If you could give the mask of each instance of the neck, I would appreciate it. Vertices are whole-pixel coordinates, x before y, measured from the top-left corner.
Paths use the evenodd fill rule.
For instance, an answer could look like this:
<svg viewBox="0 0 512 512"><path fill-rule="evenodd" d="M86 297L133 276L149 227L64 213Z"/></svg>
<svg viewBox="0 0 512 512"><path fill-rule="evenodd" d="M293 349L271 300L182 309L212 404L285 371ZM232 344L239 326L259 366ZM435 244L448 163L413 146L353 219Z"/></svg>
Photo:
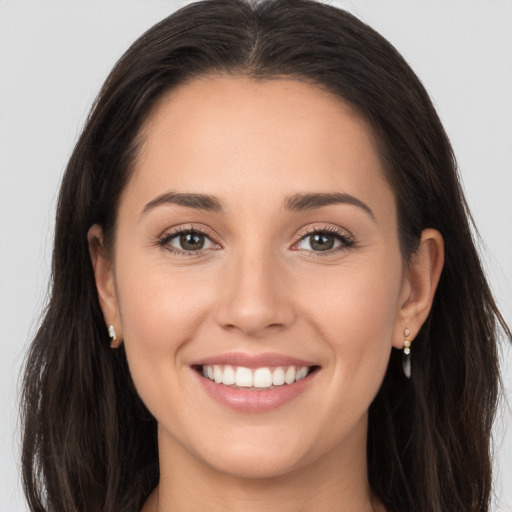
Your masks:
<svg viewBox="0 0 512 512"><path fill-rule="evenodd" d="M143 512L187 512L193 510L207 510L211 512L233 512L243 510L247 512L259 512L263 510L270 512L331 512L335 510L349 510L353 512L385 512L383 507L371 499L367 477L366 454L366 438L362 439L363 443L356 443L338 447L317 461L281 475L264 478L247 478L220 472L196 458L177 444L173 443L159 432L160 458L160 483L146 503Z"/></svg>

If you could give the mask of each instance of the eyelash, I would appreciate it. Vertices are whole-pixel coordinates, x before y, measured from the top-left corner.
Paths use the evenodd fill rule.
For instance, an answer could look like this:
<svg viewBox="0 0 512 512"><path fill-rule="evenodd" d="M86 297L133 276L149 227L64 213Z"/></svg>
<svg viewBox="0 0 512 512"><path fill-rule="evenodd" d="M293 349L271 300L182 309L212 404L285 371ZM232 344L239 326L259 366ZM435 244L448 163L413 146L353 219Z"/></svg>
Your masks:
<svg viewBox="0 0 512 512"><path fill-rule="evenodd" d="M312 226L303 230L298 233L299 240L293 244L295 246L308 237L317 234L326 234L331 235L338 239L341 243L338 247L324 251L309 251L316 257L321 257L331 255L341 250L351 249L355 247L356 243L353 237L345 231L335 226Z"/></svg>
<svg viewBox="0 0 512 512"><path fill-rule="evenodd" d="M204 230L191 226L185 226L169 233L168 231L158 239L158 246L162 247L174 254L180 256L195 256L200 254L203 249L197 250L182 250L168 245L170 241L184 234L190 234L203 236L215 244L220 245L215 239L212 234L209 233Z"/></svg>
<svg viewBox="0 0 512 512"><path fill-rule="evenodd" d="M332 235L340 241L340 245L336 248L323 251L308 251L316 256L320 257L330 255L341 250L345 250L353 248L356 244L352 236L336 227L330 226L316 227L318 226L311 226L298 233L299 239L292 245L295 246L308 237L317 234L325 234ZM214 244L220 245L211 234L203 230L191 226L187 226L163 235L158 239L157 245L164 248L170 252L179 256L195 256L200 254L205 249L193 250L182 250L169 245L170 241L184 234L193 234L203 236L209 239Z"/></svg>

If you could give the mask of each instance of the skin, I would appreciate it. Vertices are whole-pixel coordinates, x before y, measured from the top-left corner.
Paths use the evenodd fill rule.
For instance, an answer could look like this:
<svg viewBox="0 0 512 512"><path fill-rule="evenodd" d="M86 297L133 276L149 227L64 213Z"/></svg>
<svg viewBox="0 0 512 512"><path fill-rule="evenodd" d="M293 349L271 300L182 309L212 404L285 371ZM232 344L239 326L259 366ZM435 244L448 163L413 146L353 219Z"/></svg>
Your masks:
<svg viewBox="0 0 512 512"><path fill-rule="evenodd" d="M132 177L121 197L114 250L108 255L102 249L102 227L94 225L88 234L100 301L107 325L112 324L124 346L137 390L158 423L161 482L144 507L144 511L325 511L340 510L361 511L384 510L380 504L371 501L367 479L366 448L368 409L383 379L392 347L402 348L406 326L412 340L428 315L443 263L443 241L437 230L424 230L419 251L406 266L399 250L395 198L385 179L369 127L341 101L315 86L286 78L260 82L244 77L218 76L200 79L174 90L163 98L142 129L143 143ZM235 411L217 403L200 386L189 365L198 359L234 351L249 353L274 352L315 362L320 368L303 393L279 408L261 413ZM303 211L289 211L282 205L294 193L346 193L364 203L373 213L358 205L341 203ZM168 203L146 209L154 199L169 191L215 195L225 211L215 212ZM190 230L191 224L209 235L200 253L177 254L179 237L160 245L158 240L179 226ZM340 239L331 251L314 250L308 232L335 229L354 243L350 247Z"/></svg>

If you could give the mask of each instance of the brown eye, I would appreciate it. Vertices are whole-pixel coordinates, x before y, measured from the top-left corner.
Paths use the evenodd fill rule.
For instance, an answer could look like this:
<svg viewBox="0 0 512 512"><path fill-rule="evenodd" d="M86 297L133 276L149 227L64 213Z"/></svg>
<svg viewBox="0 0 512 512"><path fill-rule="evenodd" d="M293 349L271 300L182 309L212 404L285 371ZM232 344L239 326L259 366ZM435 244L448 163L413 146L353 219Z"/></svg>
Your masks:
<svg viewBox="0 0 512 512"><path fill-rule="evenodd" d="M170 251L179 254L193 254L206 249L218 249L219 245L212 241L209 236L199 231L189 229L164 236L159 242L160 246L164 247Z"/></svg>
<svg viewBox="0 0 512 512"><path fill-rule="evenodd" d="M354 247L354 241L350 236L344 232L336 230L334 233L329 230L317 230L303 236L296 245L297 249L305 250L318 253L323 252L327 253L332 252L346 248Z"/></svg>
<svg viewBox="0 0 512 512"><path fill-rule="evenodd" d="M186 233L179 236L180 248L184 250L194 251L195 250L199 250L203 248L205 244L205 236L201 234L197 233Z"/></svg>
<svg viewBox="0 0 512 512"><path fill-rule="evenodd" d="M316 233L310 236L310 245L312 250L319 251L324 251L329 250L333 248L335 243L335 238L333 235L324 233Z"/></svg>

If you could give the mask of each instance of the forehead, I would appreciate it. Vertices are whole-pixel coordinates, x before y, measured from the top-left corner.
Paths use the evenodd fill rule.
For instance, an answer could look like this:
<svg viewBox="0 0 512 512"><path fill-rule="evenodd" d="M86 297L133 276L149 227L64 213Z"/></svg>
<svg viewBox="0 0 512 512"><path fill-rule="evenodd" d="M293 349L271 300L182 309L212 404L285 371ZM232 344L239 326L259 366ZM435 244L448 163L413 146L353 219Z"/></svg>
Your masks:
<svg viewBox="0 0 512 512"><path fill-rule="evenodd" d="M130 186L136 186L139 192L146 191L149 198L168 189L225 195L230 191L242 192L248 188L256 195L260 192L269 198L308 191L323 192L337 191L366 196L371 192L377 197L386 192L386 200L393 199L384 177L371 130L365 121L340 99L316 85L290 79L255 80L247 77L216 76L199 79L176 88L162 98L141 130L142 146L136 162Z"/></svg>

